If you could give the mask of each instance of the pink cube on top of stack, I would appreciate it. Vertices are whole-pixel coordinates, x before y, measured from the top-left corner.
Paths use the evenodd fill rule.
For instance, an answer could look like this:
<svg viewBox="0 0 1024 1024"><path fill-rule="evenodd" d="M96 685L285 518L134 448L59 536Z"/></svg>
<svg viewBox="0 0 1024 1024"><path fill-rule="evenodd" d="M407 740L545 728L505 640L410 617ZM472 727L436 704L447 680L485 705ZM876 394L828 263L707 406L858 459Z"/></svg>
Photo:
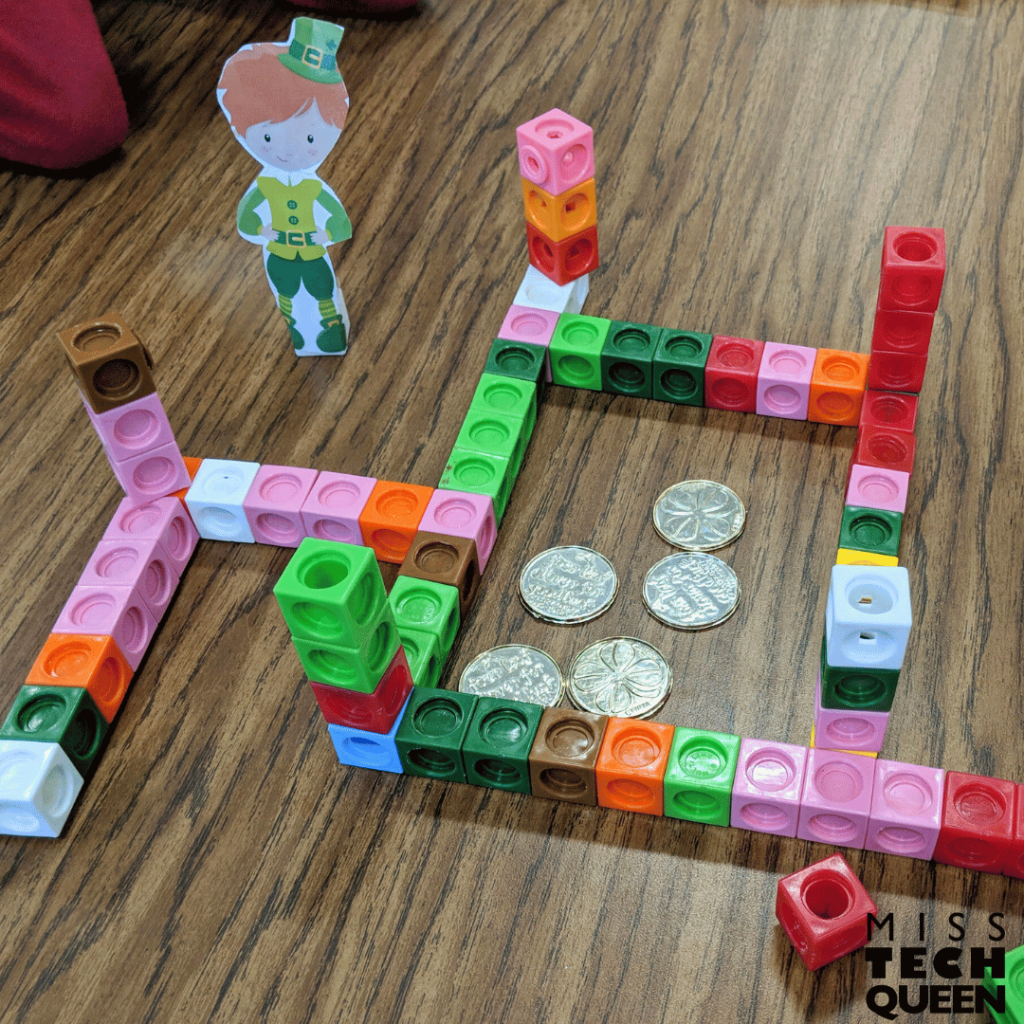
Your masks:
<svg viewBox="0 0 1024 1024"><path fill-rule="evenodd" d="M598 266L593 134L590 127L557 108L553 109L518 127L516 134L525 208L530 264L560 286L587 275Z"/></svg>

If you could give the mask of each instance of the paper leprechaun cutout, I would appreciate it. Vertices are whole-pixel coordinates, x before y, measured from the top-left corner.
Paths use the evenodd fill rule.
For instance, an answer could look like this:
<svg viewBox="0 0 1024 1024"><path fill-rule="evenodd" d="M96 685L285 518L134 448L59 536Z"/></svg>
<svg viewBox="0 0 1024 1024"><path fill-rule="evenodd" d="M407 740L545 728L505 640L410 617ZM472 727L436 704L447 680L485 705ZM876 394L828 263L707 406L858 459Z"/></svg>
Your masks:
<svg viewBox="0 0 1024 1024"><path fill-rule="evenodd" d="M294 20L288 43L259 43L247 45L226 61L217 88L218 100L240 145L264 166L240 202L237 215L237 229L244 239L262 246L267 277L290 332L297 356L345 354L351 325L326 247L351 238L351 223L337 196L315 173L341 136L350 101L335 59L344 29L322 21L303 17Z"/></svg>

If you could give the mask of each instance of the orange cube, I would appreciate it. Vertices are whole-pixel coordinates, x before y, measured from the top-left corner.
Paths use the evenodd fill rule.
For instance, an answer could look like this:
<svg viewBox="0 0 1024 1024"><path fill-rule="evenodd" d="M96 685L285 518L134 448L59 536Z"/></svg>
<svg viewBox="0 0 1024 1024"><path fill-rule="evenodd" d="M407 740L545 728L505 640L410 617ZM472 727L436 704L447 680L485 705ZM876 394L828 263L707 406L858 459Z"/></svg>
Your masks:
<svg viewBox="0 0 1024 1024"><path fill-rule="evenodd" d="M109 636L51 633L26 678L26 685L79 687L86 690L107 721L112 722L127 691L133 672L113 639Z"/></svg>
<svg viewBox="0 0 1024 1024"><path fill-rule="evenodd" d="M404 561L434 490L430 487L377 480L358 519L364 544L373 548L378 560L400 564Z"/></svg>
<svg viewBox="0 0 1024 1024"><path fill-rule="evenodd" d="M840 350L818 349L810 383L808 421L840 425L857 425L867 387L869 355Z"/></svg>
<svg viewBox="0 0 1024 1024"><path fill-rule="evenodd" d="M557 242L596 225L597 221L594 178L590 179L558 195L553 195L523 177L522 186L526 219L551 240Z"/></svg>
<svg viewBox="0 0 1024 1024"><path fill-rule="evenodd" d="M194 481L200 465L203 460L199 458L183 456L183 459L190 481ZM183 488L179 490L172 492L171 496L177 497L187 512L187 506L185 506L185 498L188 488Z"/></svg>
<svg viewBox="0 0 1024 1024"><path fill-rule="evenodd" d="M664 805L663 787L675 726L634 719L613 717L609 721L595 767L596 773L598 806L662 816Z"/></svg>

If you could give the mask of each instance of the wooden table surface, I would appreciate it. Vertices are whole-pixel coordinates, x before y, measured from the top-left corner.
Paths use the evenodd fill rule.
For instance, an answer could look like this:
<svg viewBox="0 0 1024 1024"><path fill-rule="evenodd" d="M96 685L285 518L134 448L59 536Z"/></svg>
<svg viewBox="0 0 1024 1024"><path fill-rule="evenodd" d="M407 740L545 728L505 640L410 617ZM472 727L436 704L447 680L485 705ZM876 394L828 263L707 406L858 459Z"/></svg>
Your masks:
<svg viewBox="0 0 1024 1024"><path fill-rule="evenodd" d="M185 454L304 466L434 486L438 482L490 345L527 265L514 126L558 105L595 128L601 261L586 313L802 345L868 351L885 225L943 226L949 265L917 422L918 448L900 554L910 573L916 621L884 751L891 759L1024 781L1021 695L1024 438L1021 330L1024 283L1024 13L1016 3L961 0L922 2L423 2L416 16L390 21L347 19L339 61L352 97L350 124L323 170L354 221L354 240L332 251L355 329L346 359L295 359L254 248L235 234L234 208L258 168L232 139L213 92L222 62L247 41L285 39L294 11L271 2L97 0L97 13L130 104L133 128L121 154L99 170L55 176L0 170L0 509L0 697L8 707L119 501L119 492L58 350L55 331L117 309L152 348L160 394ZM0 1021L7 1022L569 1022L868 1021L869 970L861 953L809 974L773 918L776 880L834 851L807 842L340 767L271 592L289 550L202 541L133 686L103 756L59 840L0 838ZM447 687L479 651L516 640L544 648L564 666L590 641L636 634L665 652L677 681L659 720L806 745L812 721L815 673L854 430L550 388L480 593L447 664ZM695 476L727 483L748 505L746 532L723 554L742 582L742 604L731 621L703 634L673 632L646 615L639 595L645 571L669 550L651 528L651 503L668 484ZM847 850L846 857L896 928L890 946L1018 946L1024 943L1024 883L894 856ZM594 546L618 568L621 593L606 616L577 628L532 620L517 601L518 574L529 556L560 542ZM963 914L964 939L949 941L951 913ZM1003 914L1004 938L989 940L991 914Z"/></svg>

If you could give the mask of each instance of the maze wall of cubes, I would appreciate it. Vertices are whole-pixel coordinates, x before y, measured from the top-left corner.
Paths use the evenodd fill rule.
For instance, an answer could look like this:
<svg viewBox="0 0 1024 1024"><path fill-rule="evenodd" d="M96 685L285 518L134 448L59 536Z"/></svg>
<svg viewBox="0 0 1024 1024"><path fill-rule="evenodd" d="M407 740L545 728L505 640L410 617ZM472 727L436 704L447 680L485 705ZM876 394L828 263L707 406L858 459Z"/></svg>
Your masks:
<svg viewBox="0 0 1024 1024"><path fill-rule="evenodd" d="M896 559L914 453L916 408L945 267L944 234L936 229L887 227L870 355L772 343L582 315L597 250L592 132L556 109L517 130L531 263L490 353L438 488L310 469L181 456L155 388L147 349L116 314L60 332L60 340L124 497L0 728L0 833L57 837L95 764L124 697L199 538L296 547L274 591L340 761L352 765L886 852L1024 878L1024 798L1017 783L878 759L912 624L907 574ZM471 695L436 688L452 642L478 590L548 383L858 428L828 599L811 743L804 746ZM377 560L401 564L392 592L386 594Z"/></svg>

